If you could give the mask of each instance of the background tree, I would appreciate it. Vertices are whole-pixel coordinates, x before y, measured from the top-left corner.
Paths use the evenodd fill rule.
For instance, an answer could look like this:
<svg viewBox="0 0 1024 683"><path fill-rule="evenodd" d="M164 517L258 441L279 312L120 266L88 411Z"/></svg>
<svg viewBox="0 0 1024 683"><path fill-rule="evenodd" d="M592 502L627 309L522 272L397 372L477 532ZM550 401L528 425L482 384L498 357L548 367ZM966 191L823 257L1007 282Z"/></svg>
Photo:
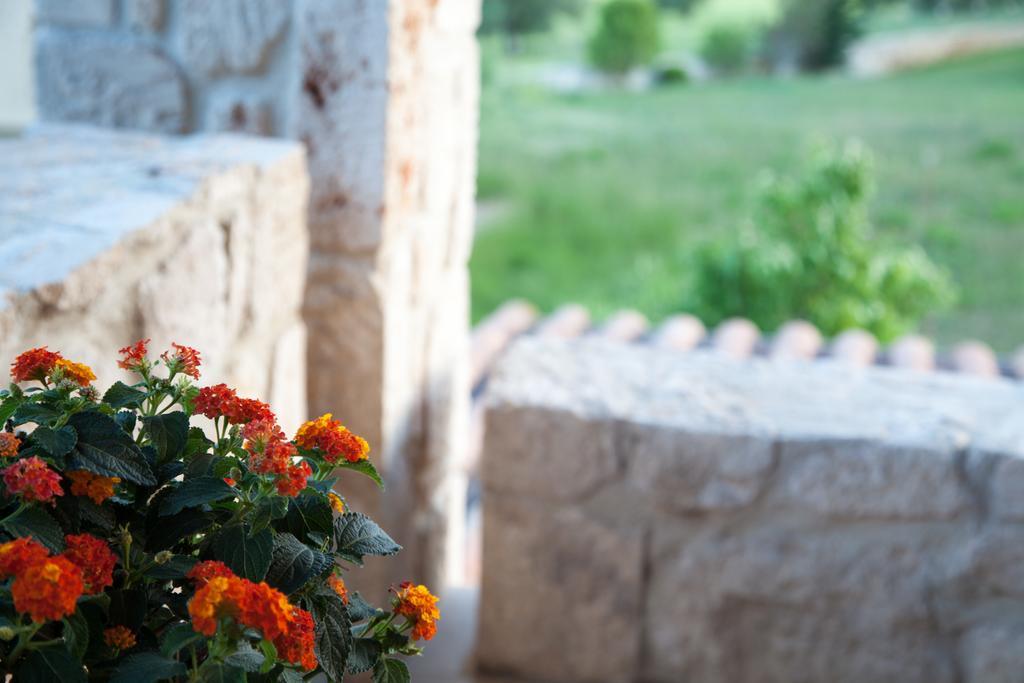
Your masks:
<svg viewBox="0 0 1024 683"><path fill-rule="evenodd" d="M638 66L649 63L657 53L659 39L657 7L648 0L610 0L601 9L598 28L589 42L589 55L592 62L597 68L608 73L621 75Z"/></svg>

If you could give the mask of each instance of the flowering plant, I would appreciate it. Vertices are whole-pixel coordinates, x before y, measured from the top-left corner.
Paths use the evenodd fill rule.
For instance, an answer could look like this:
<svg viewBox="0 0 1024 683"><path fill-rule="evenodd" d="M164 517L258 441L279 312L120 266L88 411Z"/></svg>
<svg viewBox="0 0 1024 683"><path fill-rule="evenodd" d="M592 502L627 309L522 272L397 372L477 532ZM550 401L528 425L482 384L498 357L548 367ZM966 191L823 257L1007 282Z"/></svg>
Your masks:
<svg viewBox="0 0 1024 683"><path fill-rule="evenodd" d="M339 471L349 470L382 482L368 458L369 445L327 414L304 425L288 440L267 403L241 397L225 385L198 388L200 354L176 343L157 359L148 357L146 340L122 349L119 365L139 377L133 385L117 382L100 397L92 370L43 347L26 351L12 363L10 389L0 391L0 596L0 677L29 682L104 680L138 683L161 681L302 681L320 673L339 682L346 673L372 672L376 682L409 681L409 671L398 655L418 655L417 641L432 639L439 614L435 597L423 586L397 586L388 610L375 607L347 588L343 574L367 555L392 555L401 549L375 522L349 509L334 489ZM207 429L190 424L202 415Z"/></svg>

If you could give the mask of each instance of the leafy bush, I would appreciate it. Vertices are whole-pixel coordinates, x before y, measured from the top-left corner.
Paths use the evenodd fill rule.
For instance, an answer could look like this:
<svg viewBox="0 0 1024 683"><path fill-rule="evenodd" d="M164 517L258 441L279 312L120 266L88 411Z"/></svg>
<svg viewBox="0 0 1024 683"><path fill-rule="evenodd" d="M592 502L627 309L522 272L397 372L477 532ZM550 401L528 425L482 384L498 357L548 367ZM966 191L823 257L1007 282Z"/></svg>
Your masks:
<svg viewBox="0 0 1024 683"><path fill-rule="evenodd" d="M659 67L655 69L654 78L655 83L661 86L665 86L680 85L688 83L690 79L689 75L685 68L675 65L668 65Z"/></svg>
<svg viewBox="0 0 1024 683"><path fill-rule="evenodd" d="M880 244L872 232L867 213L871 187L871 162L861 147L851 144L841 151L825 150L818 154L800 176L768 180L761 191L754 227L743 230L735 240L712 244L698 254L696 273L697 310L710 324L738 314L750 318L763 329L775 329L788 319L801 318L813 322L829 336L849 328L864 328L886 342L917 324L924 315L952 302L953 288L947 276L919 248L898 248Z"/></svg>
<svg viewBox="0 0 1024 683"><path fill-rule="evenodd" d="M484 0L482 10L481 33L503 33L511 35L521 35L542 32L549 28L554 17L561 12L576 13L580 8L580 0Z"/></svg>
<svg viewBox="0 0 1024 683"><path fill-rule="evenodd" d="M599 26L589 42L589 52L592 63L601 70L613 74L623 74L638 66L650 63L657 53L659 40L658 19L658 9L648 0L610 0L601 7Z"/></svg>
<svg viewBox="0 0 1024 683"><path fill-rule="evenodd" d="M737 73L748 65L754 52L754 35L748 27L734 23L720 23L709 28L703 35L700 45L700 55L716 73L728 75Z"/></svg>
<svg viewBox="0 0 1024 683"><path fill-rule="evenodd" d="M859 0L790 0L785 6L779 21L769 32L766 42L769 61L779 64L791 65L803 70L818 70L842 65L847 47L861 34L861 6Z"/></svg>
<svg viewBox="0 0 1024 683"><path fill-rule="evenodd" d="M92 370L44 348L28 350L14 361L10 389L0 391L0 458L4 463L0 488L0 677L13 675L14 680L84 683L87 679L145 683L157 681L300 681L319 672L339 682L345 674L373 670L375 681L409 681L408 668L397 656L419 653L415 640L432 638L438 613L435 599L424 586L401 585L388 610L375 608L345 585L342 562L360 567L365 555L393 555L401 548L367 516L349 510L333 490L339 470L348 470L381 481L367 458L367 443L326 415L306 424L288 441L266 403L239 397L224 384L198 389L200 357L195 350L177 345L158 359L149 359L145 340L122 350L121 366L139 376L132 386L118 381L100 397ZM201 415L209 419L213 441L191 421Z"/></svg>

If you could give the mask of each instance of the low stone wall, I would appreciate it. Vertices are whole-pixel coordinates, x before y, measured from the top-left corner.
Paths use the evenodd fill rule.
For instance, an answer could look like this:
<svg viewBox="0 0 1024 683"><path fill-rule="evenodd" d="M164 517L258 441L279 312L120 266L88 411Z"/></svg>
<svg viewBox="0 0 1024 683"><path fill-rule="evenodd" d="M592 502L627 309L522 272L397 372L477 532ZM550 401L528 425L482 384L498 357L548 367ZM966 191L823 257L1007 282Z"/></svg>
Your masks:
<svg viewBox="0 0 1024 683"><path fill-rule="evenodd" d="M300 317L308 254L306 215L309 185L304 153L299 143L222 135L173 138L72 126L44 126L20 138L0 141L0 338L0 359L11 359L26 348L45 344L93 367L104 385L123 376L116 366L117 349L141 338L153 338L151 350L160 351L173 341L193 346L203 353L202 384L228 382L243 394L270 400L289 430L305 417L305 328Z"/></svg>
<svg viewBox="0 0 1024 683"><path fill-rule="evenodd" d="M481 669L534 681L690 683L991 683L1021 680L1024 661L1024 392L1018 384L937 373L924 375L883 368L852 368L826 362L737 361L711 352L677 353L600 341L527 338L515 344L492 379L484 451L484 550L478 659Z"/></svg>

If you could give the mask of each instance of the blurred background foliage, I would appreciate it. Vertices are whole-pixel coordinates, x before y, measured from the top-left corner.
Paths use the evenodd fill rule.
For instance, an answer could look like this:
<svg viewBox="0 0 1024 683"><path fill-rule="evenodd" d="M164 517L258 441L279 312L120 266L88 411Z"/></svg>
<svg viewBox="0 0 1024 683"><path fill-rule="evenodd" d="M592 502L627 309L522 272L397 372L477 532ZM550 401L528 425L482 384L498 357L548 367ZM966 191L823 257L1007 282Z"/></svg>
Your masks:
<svg viewBox="0 0 1024 683"><path fill-rule="evenodd" d="M947 342L978 336L1004 352L1024 341L1024 192L1024 47L1003 49L867 78L851 75L847 55L867 44L955 32L963 27L1024 25L1024 5L1020 1L834 0L485 0L478 234L473 259L473 315L477 320L510 296L523 296L546 310L568 301L583 303L599 318L621 307L635 307L655 320L678 311L697 312L710 322L735 313L750 317L767 329L789 317L807 317L831 334L849 325L865 326L885 337L913 327ZM803 266L835 286L811 302L796 275L765 277L780 250L800 261L823 237L799 225L821 226L811 214L844 206L851 252ZM864 178L864 191L851 194L840 184L823 182L815 145L833 149L832 163L851 163L846 140L859 140L866 151L848 171ZM782 212L778 194L810 185L820 186ZM531 19L511 15L533 6Z"/></svg>

